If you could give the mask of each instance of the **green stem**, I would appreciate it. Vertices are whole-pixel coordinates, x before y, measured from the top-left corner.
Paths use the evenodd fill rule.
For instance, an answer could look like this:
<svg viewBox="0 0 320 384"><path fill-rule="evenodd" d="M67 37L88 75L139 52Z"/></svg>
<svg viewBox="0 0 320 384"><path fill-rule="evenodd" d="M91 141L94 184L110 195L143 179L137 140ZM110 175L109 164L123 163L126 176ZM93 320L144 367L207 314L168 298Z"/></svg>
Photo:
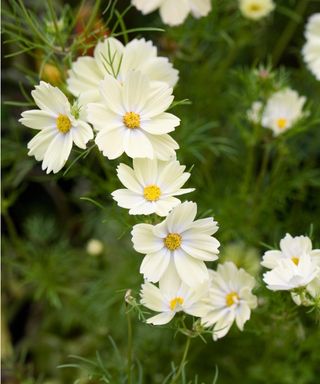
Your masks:
<svg viewBox="0 0 320 384"><path fill-rule="evenodd" d="M64 52L64 46L63 41L61 37L58 25L58 23L56 15L52 2L52 0L48 0L48 4L49 10L54 26L56 34L57 40L58 40L61 47Z"/></svg>
<svg viewBox="0 0 320 384"><path fill-rule="evenodd" d="M187 337L187 339L184 350L183 356L178 369L172 379L170 383L171 384L172 384L176 383L178 378L180 377L186 362L186 360L188 353L191 341L191 337Z"/></svg>
<svg viewBox="0 0 320 384"><path fill-rule="evenodd" d="M298 25L301 21L309 0L300 0L297 5L294 11L295 14L299 16L299 20L295 19L291 19L289 23L287 25L279 39L274 49L272 56L272 61L274 66L276 66L286 48L294 33Z"/></svg>
<svg viewBox="0 0 320 384"><path fill-rule="evenodd" d="M127 318L128 338L127 357L127 383L130 384L131 384L132 380L132 327L130 313L128 310L126 314Z"/></svg>

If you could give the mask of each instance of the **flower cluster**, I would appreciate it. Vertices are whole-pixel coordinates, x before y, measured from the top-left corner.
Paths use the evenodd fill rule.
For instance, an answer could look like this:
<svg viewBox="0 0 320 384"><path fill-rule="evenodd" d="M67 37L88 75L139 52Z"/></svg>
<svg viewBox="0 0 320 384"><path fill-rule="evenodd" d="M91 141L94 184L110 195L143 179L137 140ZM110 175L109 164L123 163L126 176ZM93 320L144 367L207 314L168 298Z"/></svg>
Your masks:
<svg viewBox="0 0 320 384"><path fill-rule="evenodd" d="M230 262L218 268L218 272L210 271L205 263L218 260L220 242L214 237L218 229L217 223L212 217L197 219L197 204L190 201L180 202L179 196L192 192L195 188L183 188L190 175L176 158L175 150L180 147L170 135L180 123L180 119L167 111L173 101L173 87L178 79L178 73L167 59L157 56L157 51L152 42L136 39L124 46L115 38L107 37L96 46L93 57L80 57L73 63L68 73L67 83L69 92L77 99L72 107L65 95L57 88L43 82L31 93L39 109L22 113L21 124L41 131L29 143L30 154L43 161L42 168L57 173L64 165L70 153L73 144L84 149L88 141L93 139L103 155L110 159L116 159L124 153L133 160L132 167L122 163L117 166L117 175L124 188L113 191L112 196L119 206L129 210L129 215L148 215L155 214L165 219L154 224L139 223L132 228L132 240L134 249L144 255L140 269L145 281L141 289L141 303L150 309L160 313L147 320L153 324L164 324L170 321L176 313L182 311L187 314L201 318L202 326L214 326L214 340L225 335L235 320L240 330L250 315L250 309L256 306L255 296L250 293L254 283L254 278ZM196 11L196 1L187 1L188 10ZM100 253L95 244L90 244L89 253ZM226 324L224 331L216 331Z"/></svg>
<svg viewBox="0 0 320 384"><path fill-rule="evenodd" d="M294 300L298 304L311 305L318 301L320 296L320 249L312 249L312 244L310 238L306 236L299 236L293 237L288 233L280 242L280 250L272 250L265 252L261 265L271 270L264 274L263 279L269 289L273 291L290 291Z"/></svg>

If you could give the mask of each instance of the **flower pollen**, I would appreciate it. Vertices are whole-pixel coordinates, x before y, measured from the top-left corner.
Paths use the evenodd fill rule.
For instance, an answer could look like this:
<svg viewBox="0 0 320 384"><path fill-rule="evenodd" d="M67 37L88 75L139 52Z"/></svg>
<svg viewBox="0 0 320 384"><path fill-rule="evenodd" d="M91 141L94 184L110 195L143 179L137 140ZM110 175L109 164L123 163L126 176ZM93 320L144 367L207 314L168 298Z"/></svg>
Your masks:
<svg viewBox="0 0 320 384"><path fill-rule="evenodd" d="M176 309L177 306L179 306L183 305L184 301L185 300L181 297L177 297L173 298L170 302L170 308L172 311Z"/></svg>
<svg viewBox="0 0 320 384"><path fill-rule="evenodd" d="M250 11L255 12L257 12L261 10L261 5L254 3L250 5Z"/></svg>
<svg viewBox="0 0 320 384"><path fill-rule="evenodd" d="M292 262L296 265L300 264L299 263L299 258L294 256L294 257L291 258Z"/></svg>
<svg viewBox="0 0 320 384"><path fill-rule="evenodd" d="M169 233L165 239L164 238L164 243L167 248L172 251L177 249L180 247L182 238L180 234L174 233Z"/></svg>
<svg viewBox="0 0 320 384"><path fill-rule="evenodd" d="M66 134L70 130L72 125L70 120L68 117L68 116L60 114L57 118L56 121L57 128L61 133Z"/></svg>
<svg viewBox="0 0 320 384"><path fill-rule="evenodd" d="M286 127L287 123L287 119L285 118L279 118L277 121L277 125L279 129L284 129Z"/></svg>
<svg viewBox="0 0 320 384"><path fill-rule="evenodd" d="M239 295L235 292L231 292L226 295L226 303L228 307L229 305L229 307L236 303L239 299Z"/></svg>
<svg viewBox="0 0 320 384"><path fill-rule="evenodd" d="M135 113L136 112L126 112L123 118L123 122L127 128L132 129L140 128L140 115Z"/></svg>
<svg viewBox="0 0 320 384"><path fill-rule="evenodd" d="M153 201L157 201L161 195L161 191L159 187L155 185L149 185L144 188L144 193L143 191L144 197L145 199L151 202Z"/></svg>

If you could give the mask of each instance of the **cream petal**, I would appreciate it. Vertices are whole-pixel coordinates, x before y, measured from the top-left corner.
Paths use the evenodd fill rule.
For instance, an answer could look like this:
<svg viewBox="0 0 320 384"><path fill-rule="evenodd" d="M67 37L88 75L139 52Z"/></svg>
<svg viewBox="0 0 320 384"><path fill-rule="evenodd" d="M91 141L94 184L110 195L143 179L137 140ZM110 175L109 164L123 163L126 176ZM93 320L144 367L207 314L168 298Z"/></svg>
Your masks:
<svg viewBox="0 0 320 384"><path fill-rule="evenodd" d="M151 253L145 256L140 267L140 273L143 274L145 279L152 282L158 282L165 272L168 266L170 259L170 251L164 248L157 252Z"/></svg>
<svg viewBox="0 0 320 384"><path fill-rule="evenodd" d="M145 254L150 253L158 252L164 248L164 244L162 239L155 236L153 232L153 226L149 224L138 224L133 227L132 233L131 231L132 236L132 240L134 248L137 252Z"/></svg>
<svg viewBox="0 0 320 384"><path fill-rule="evenodd" d="M36 86L34 90L31 93L38 107L43 110L51 114L53 113L57 115L62 114L70 113L70 105L68 100L66 96L62 92L59 88L51 86L51 85L41 80L40 85Z"/></svg>
<svg viewBox="0 0 320 384"><path fill-rule="evenodd" d="M194 219L196 215L197 211L197 207L196 203L187 201L174 208L174 209L167 218L167 225L169 233L177 233L181 234L190 226Z"/></svg>
<svg viewBox="0 0 320 384"><path fill-rule="evenodd" d="M122 117L125 115L126 111L123 104L122 97L122 87L120 83L116 79L111 76L107 74L104 79L100 82L99 89L103 100L103 104L109 109Z"/></svg>
<svg viewBox="0 0 320 384"><path fill-rule="evenodd" d="M282 252L277 250L269 250L271 251L266 251L263 257L263 261L260 264L266 268L271 269L275 268L278 264L278 262L283 256Z"/></svg>
<svg viewBox="0 0 320 384"><path fill-rule="evenodd" d="M206 16L211 10L211 1L209 0L191 0L190 3L191 11L194 17L198 18L201 17Z"/></svg>
<svg viewBox="0 0 320 384"><path fill-rule="evenodd" d="M146 103L147 99L146 95L150 92L150 88L148 78L139 71L130 71L127 75L125 81L123 85L123 95L122 93L123 100L123 104L126 112L135 112L140 114L144 107Z"/></svg>
<svg viewBox="0 0 320 384"><path fill-rule="evenodd" d="M194 221L189 228L189 229L184 232L184 238L188 239L200 233L210 235L212 235L217 232L218 228L217 222L211 217L209 218L199 219Z"/></svg>
<svg viewBox="0 0 320 384"><path fill-rule="evenodd" d="M83 57L79 57L76 61L72 63L72 66L68 73L67 83L69 91L75 96L78 97L81 93L86 92L90 89L98 88L99 83L103 78L103 74L99 69L94 58L87 56Z"/></svg>
<svg viewBox="0 0 320 384"><path fill-rule="evenodd" d="M164 299L161 292L159 288L150 283L146 283L142 285L141 294L141 303L148 308L154 311L161 312L165 309L165 304Z"/></svg>
<svg viewBox="0 0 320 384"><path fill-rule="evenodd" d="M147 321L146 322L150 324L157 325L162 325L166 324L171 321L175 314L175 312L164 312L147 319Z"/></svg>
<svg viewBox="0 0 320 384"><path fill-rule="evenodd" d="M177 296L177 293L181 285L181 280L176 270L175 264L173 258L170 258L170 260L167 268L165 272L159 281L159 287L164 296L170 299L171 298Z"/></svg>
<svg viewBox="0 0 320 384"><path fill-rule="evenodd" d="M125 128L116 128L110 131L102 130L98 132L96 136L95 141L99 149L102 153L110 159L115 159L122 155L124 151L124 139L123 139L125 132Z"/></svg>
<svg viewBox="0 0 320 384"><path fill-rule="evenodd" d="M46 152L45 153L42 165L42 169L45 170L46 168L46 173L50 173L52 171L56 173L61 170L68 158L70 154L72 147L72 137L70 133L62 134L58 133L51 142Z"/></svg>
<svg viewBox="0 0 320 384"><path fill-rule="evenodd" d="M157 83L149 92L147 96L147 100L143 110L141 114L141 120L147 120L159 115L166 111L171 104L174 98L172 95L173 90L164 83Z"/></svg>
<svg viewBox="0 0 320 384"><path fill-rule="evenodd" d="M89 122L93 125L96 130L111 130L117 128L124 127L122 117L106 107L106 106L100 103L89 103L87 109L87 117Z"/></svg>
<svg viewBox="0 0 320 384"><path fill-rule="evenodd" d="M143 187L140 183L140 180L138 180L134 171L132 168L125 164L121 163L117 168L117 175L122 184L128 189L135 192L141 196L143 195Z"/></svg>
<svg viewBox="0 0 320 384"><path fill-rule="evenodd" d="M166 197L162 198L155 203L155 213L160 216L163 217L167 216L170 211L175 207L181 203L179 199L172 197L168 196L170 197Z"/></svg>
<svg viewBox="0 0 320 384"><path fill-rule="evenodd" d="M209 277L208 271L203 261L198 260L188 255L180 249L179 249L174 252L174 260L178 275L179 275L182 281L191 287L197 287L205 282Z"/></svg>
<svg viewBox="0 0 320 384"><path fill-rule="evenodd" d="M244 326L245 322L250 319L250 309L246 303L240 303L239 307L237 308L236 317L235 316L236 323L239 329L242 331Z"/></svg>
<svg viewBox="0 0 320 384"><path fill-rule="evenodd" d="M175 150L179 148L179 146L177 142L167 134L161 135L153 135L146 133L146 137L149 138L150 141L152 145L154 153L154 157L160 160L165 160L163 161L169 160L175 158L176 154L175 155Z"/></svg>
<svg viewBox="0 0 320 384"><path fill-rule="evenodd" d="M171 26L175 26L179 25L183 23L187 17L190 10L190 6L188 1L186 0L181 0L178 2L170 0L164 0L160 7L160 15L163 22Z"/></svg>
<svg viewBox="0 0 320 384"><path fill-rule="evenodd" d="M225 336L229 331L233 323L234 319L234 315L232 312L228 312L225 316L220 319L215 325L213 331L213 339L216 340L221 338Z"/></svg>
<svg viewBox="0 0 320 384"><path fill-rule="evenodd" d="M155 81L164 82L170 86L168 87L174 87L179 79L179 74L178 70L174 69L172 65L167 58L163 57L156 57L149 60L143 63L142 70L151 80Z"/></svg>
<svg viewBox="0 0 320 384"><path fill-rule="evenodd" d="M145 15L152 12L158 8L162 2L162 0L132 0L132 4Z"/></svg>
<svg viewBox="0 0 320 384"><path fill-rule="evenodd" d="M154 157L154 153L153 148L147 136L139 129L126 129L124 136L124 148L125 152L129 157L134 158L138 157L141 158L148 158L152 159Z"/></svg>
<svg viewBox="0 0 320 384"><path fill-rule="evenodd" d="M18 121L27 127L35 129L40 130L48 128L56 128L56 116L46 111L40 110L29 110L31 111L26 111L21 114L22 118L18 119L20 120Z"/></svg>
<svg viewBox="0 0 320 384"><path fill-rule="evenodd" d="M73 141L75 145L82 149L85 149L86 147L87 142L90 140L94 137L92 129L89 124L86 123L82 121L77 121L77 126L71 128L70 132L72 136Z"/></svg>
<svg viewBox="0 0 320 384"><path fill-rule="evenodd" d="M142 129L153 135L160 135L164 134L169 133L175 130L175 127L179 125L181 120L172 114L164 112L156 116L150 120L142 121L141 124L141 129Z"/></svg>
<svg viewBox="0 0 320 384"><path fill-rule="evenodd" d="M29 150L28 154L29 156L33 156L39 161L43 160L45 153L54 137L58 134L56 128L46 128L42 130L35 136L33 138L28 144L27 146Z"/></svg>
<svg viewBox="0 0 320 384"><path fill-rule="evenodd" d="M137 158L133 159L133 165L134 173L137 178L141 184L145 187L146 186L157 184L156 182L158 173L158 161L155 159L146 159Z"/></svg>
<svg viewBox="0 0 320 384"><path fill-rule="evenodd" d="M134 207L139 205L144 202L144 200L141 195L139 195L127 189L120 189L111 193L111 194L113 198L118 204L118 206L123 208L130 209Z"/></svg>

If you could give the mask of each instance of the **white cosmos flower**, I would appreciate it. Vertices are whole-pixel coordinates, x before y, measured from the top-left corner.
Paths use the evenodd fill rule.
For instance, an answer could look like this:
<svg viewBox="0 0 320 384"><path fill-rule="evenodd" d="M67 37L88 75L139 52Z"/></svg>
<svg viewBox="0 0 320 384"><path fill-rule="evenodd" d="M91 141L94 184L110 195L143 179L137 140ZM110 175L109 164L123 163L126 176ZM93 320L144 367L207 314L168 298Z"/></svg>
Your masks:
<svg viewBox="0 0 320 384"><path fill-rule="evenodd" d="M265 273L263 277L264 282L267 284L267 288L274 291L283 290L291 290L293 289L307 286L317 275L319 272L319 267L316 263L314 259L308 254L306 253L300 256L298 264L294 262L289 258L283 258L279 261L277 266L270 271Z"/></svg>
<svg viewBox="0 0 320 384"><path fill-rule="evenodd" d="M284 238L280 240L280 250L270 250L265 253L261 265L269 269L273 269L279 265L279 261L284 260L289 260L297 266L302 255L310 255L314 262L320 265L320 249L312 250L312 243L309 237L305 236L299 236L293 237L289 234L286 234Z"/></svg>
<svg viewBox="0 0 320 384"><path fill-rule="evenodd" d="M99 87L100 82L108 74L116 78L121 82L125 81L127 74L133 70L139 70L144 74L152 81L163 82L172 87L178 82L178 72L172 65L166 57L161 57L157 56L157 49L152 42L144 39L134 39L125 46L118 40L112 37L110 37L99 43L98 43L94 51L94 57L86 56L81 57L72 63L72 67L68 72L68 77L67 82L69 91L77 97L81 96L86 102L96 102L100 100Z"/></svg>
<svg viewBox="0 0 320 384"><path fill-rule="evenodd" d="M204 299L208 297L208 285L204 284L194 290L189 287L180 280L174 270L170 270L159 282L159 288L148 282L142 285L141 294L141 303L148 308L156 312L160 312L160 313L148 319L147 322L156 325L161 325L170 322L177 312L182 311L192 316L201 317L207 313L208 309Z"/></svg>
<svg viewBox="0 0 320 384"><path fill-rule="evenodd" d="M309 19L307 23L305 32L306 42L302 50L303 58L309 69L315 76L320 81L320 12L312 15Z"/></svg>
<svg viewBox="0 0 320 384"><path fill-rule="evenodd" d="M267 16L269 14L274 10L275 6L274 2L271 0L240 0L239 3L240 10L244 17L254 20L258 20L262 18Z"/></svg>
<svg viewBox="0 0 320 384"><path fill-rule="evenodd" d="M299 96L297 92L289 88L286 89L282 90L275 93L270 97L264 110L262 117L262 127L273 129L273 134L276 136L284 132L290 128L304 115L303 111L303 107L307 99L303 96Z"/></svg>
<svg viewBox="0 0 320 384"><path fill-rule="evenodd" d="M143 224L138 224L133 227L132 234L132 239L135 250L146 255L140 267L140 271L148 281L155 282L159 281L169 268L175 268L182 281L191 287L196 287L208 280L209 276L204 261L215 261L218 257L220 242L212 236L218 229L217 223L211 218L198 219L194 221L197 211L197 207L196 203L190 202L184 202L173 209L164 221L157 225Z"/></svg>
<svg viewBox="0 0 320 384"><path fill-rule="evenodd" d="M218 266L217 271L210 270L210 285L208 305L209 309L206 315L202 317L201 321L204 326L210 326L214 325L213 332L213 339L216 340L223 337L227 334L234 321L242 332L245 322L250 319L251 310L257 306L257 298L251 292L255 284L255 279L242 268L238 269L233 262L227 262Z"/></svg>
<svg viewBox="0 0 320 384"><path fill-rule="evenodd" d="M73 143L81 149L85 149L88 141L93 138L93 133L90 125L85 122L80 110L78 118L73 115L71 106L66 96L57 88L45 82L41 81L31 93L39 109L35 110L26 111L21 114L22 118L19 121L26 126L40 131L28 144L28 156L35 156L36 160L42 161L42 169L49 173L52 171L56 174L64 166L70 154Z"/></svg>
<svg viewBox="0 0 320 384"><path fill-rule="evenodd" d="M120 189L113 192L112 195L120 207L130 209L129 213L133 215L141 214L148 215L154 213L160 216L166 216L172 208L179 204L180 200L174 196L180 195L194 191L194 188L182 189L183 184L190 178L190 173L184 172L185 167L175 160L167 162L145 159L133 159L133 169L124 164L120 164L117 169L118 178L127 189Z"/></svg>
<svg viewBox="0 0 320 384"><path fill-rule="evenodd" d="M175 151L180 146L167 134L180 124L180 119L170 113L165 112L173 101L172 90L167 84L150 82L147 77L138 71L132 71L126 75L126 81L122 84L112 76L106 75L99 87L102 99L101 103L89 103L87 108L89 121L98 132L95 141L101 151L110 159L114 159L120 156L125 152L130 158L157 158L161 160L168 160L175 156Z"/></svg>
<svg viewBox="0 0 320 384"><path fill-rule="evenodd" d="M211 10L211 1L209 0L142 0L131 0L132 4L140 11L145 15L159 9L161 18L164 23L173 26L179 25L183 23L187 17L190 12L194 17L199 18L207 15Z"/></svg>

